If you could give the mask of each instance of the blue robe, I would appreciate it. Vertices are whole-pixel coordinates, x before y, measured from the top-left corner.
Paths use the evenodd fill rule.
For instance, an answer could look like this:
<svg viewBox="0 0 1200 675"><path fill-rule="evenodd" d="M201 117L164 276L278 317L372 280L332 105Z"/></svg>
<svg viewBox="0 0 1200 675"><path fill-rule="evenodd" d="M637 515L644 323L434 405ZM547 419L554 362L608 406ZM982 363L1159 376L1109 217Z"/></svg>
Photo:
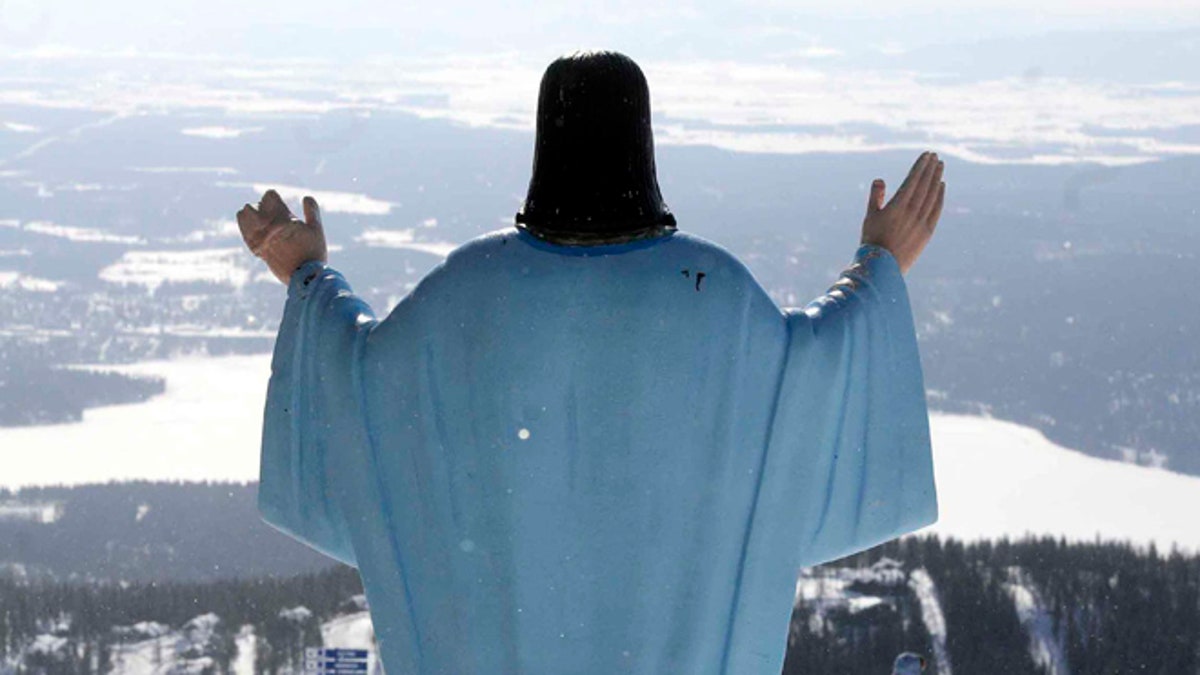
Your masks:
<svg viewBox="0 0 1200 675"><path fill-rule="evenodd" d="M380 322L335 269L313 260L293 274L275 348L265 411L258 505L266 522L360 571L383 664L390 674L778 674L782 669L798 570L867 548L936 521L937 510L922 372L906 288L895 258L880 247L862 246L838 283L803 309L779 310L741 262L715 244L682 232L634 243L579 248L550 245L521 230L507 229L474 239L453 252Z"/></svg>

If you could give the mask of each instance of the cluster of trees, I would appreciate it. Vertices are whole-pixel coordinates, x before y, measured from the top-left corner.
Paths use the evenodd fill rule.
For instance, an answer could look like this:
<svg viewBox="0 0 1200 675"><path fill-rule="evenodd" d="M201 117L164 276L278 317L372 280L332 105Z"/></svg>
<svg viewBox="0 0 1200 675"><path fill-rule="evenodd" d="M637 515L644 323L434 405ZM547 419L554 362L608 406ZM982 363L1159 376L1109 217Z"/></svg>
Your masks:
<svg viewBox="0 0 1200 675"><path fill-rule="evenodd" d="M1164 555L1152 546L1145 550L1119 543L1072 544L1053 538L968 543L932 537L900 539L828 565L835 567L868 567L885 557L899 561L907 572L923 568L934 582L945 625L945 651L955 673L1046 673L1050 670L1031 658L1031 629L1020 622L1011 586L1017 576L1030 582L1050 619L1048 639L1056 643L1073 674L1151 673L1162 675L1200 672L1200 557L1173 552ZM907 584L883 589L859 586L847 590L884 599L868 611L826 613L825 625L813 625L814 606L800 601L794 611L785 674L816 673L827 674L885 672L890 660L903 651L915 651L934 659L933 641L920 619L917 599Z"/></svg>
<svg viewBox="0 0 1200 675"><path fill-rule="evenodd" d="M69 487L53 486L25 488L16 493L0 489L0 508L8 504L59 504L57 519L50 523L0 517L0 571L7 562L19 563L26 574L52 580L97 581L212 581L232 577L289 576L327 569L331 560L265 524L256 508L257 482L198 481L194 482L130 481Z"/></svg>
<svg viewBox="0 0 1200 675"><path fill-rule="evenodd" d="M0 426L19 426L80 421L85 408L112 404L140 402L165 391L165 382L162 378L132 377L117 373L57 368L42 364L0 358Z"/></svg>
<svg viewBox="0 0 1200 675"><path fill-rule="evenodd" d="M77 583L0 581L0 672L6 663L15 663L14 674L79 675L111 671L114 650L118 643L141 641L153 635L131 629L141 622L154 622L184 633L198 618L211 613L220 619L212 624L213 636L193 653L183 653L184 658L210 657L212 673L228 673L235 654L235 637L247 623L255 628L256 673L300 672L305 646L322 646L319 623L336 615L361 610L354 597L362 592L357 571L341 565L322 572L290 577L202 582ZM58 642L63 646L52 651L29 648L40 635L43 644Z"/></svg>
<svg viewBox="0 0 1200 675"><path fill-rule="evenodd" d="M1138 549L1117 543L1072 544L1051 538L971 543L927 537L898 540L825 566L817 574L868 568L885 558L897 561L903 582L884 583L866 575L841 590L846 597L877 598L879 602L833 605L801 600L794 609L784 675L885 673L897 654L913 650L934 659L938 653L920 601L908 580L914 572L929 574L945 624L943 654L958 673L1046 673L1050 671L1031 657L1031 633L1014 604L1013 584L1016 579L1036 590L1041 613L1049 618L1049 634L1075 675L1129 672L1168 675L1200 672L1200 557ZM264 577L198 582L124 582L0 581L0 664L17 663L16 673L105 673L112 667L114 645L134 640L128 627L150 620L179 631L198 617L211 613L219 618L211 644L201 651L212 660L212 672L228 672L236 633L247 624L254 626L257 673L274 673L298 668L306 646L321 646L320 624L337 615L361 610L361 586L357 571L340 565L321 572L284 578ZM28 649L38 636L64 639L67 646L53 653Z"/></svg>

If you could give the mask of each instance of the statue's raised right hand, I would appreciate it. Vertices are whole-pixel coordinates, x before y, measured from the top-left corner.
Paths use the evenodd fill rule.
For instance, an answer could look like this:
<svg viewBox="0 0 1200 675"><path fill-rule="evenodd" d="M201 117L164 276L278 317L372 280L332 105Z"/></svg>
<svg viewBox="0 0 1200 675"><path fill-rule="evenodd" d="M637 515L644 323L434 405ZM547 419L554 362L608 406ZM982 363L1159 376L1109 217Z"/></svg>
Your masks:
<svg viewBox="0 0 1200 675"><path fill-rule="evenodd" d="M902 273L907 272L931 238L940 216L944 202L945 184L942 180L944 165L933 152L924 152L916 161L904 182L885 207L884 200L886 187L883 179L876 179L871 186L867 212L863 225L861 243L881 246L893 254L899 264Z"/></svg>
<svg viewBox="0 0 1200 675"><path fill-rule="evenodd" d="M257 208L247 203L237 215L237 220L244 242L253 254L263 259L273 274L286 285L294 271L309 260L327 261L327 247L318 204L312 196L303 197L304 221L295 217L275 190L267 190Z"/></svg>

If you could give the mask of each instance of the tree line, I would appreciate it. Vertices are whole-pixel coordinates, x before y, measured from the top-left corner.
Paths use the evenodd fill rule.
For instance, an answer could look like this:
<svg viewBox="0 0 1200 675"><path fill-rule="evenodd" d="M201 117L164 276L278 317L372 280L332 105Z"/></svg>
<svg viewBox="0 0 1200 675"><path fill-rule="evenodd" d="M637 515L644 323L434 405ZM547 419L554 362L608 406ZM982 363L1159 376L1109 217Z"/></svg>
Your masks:
<svg viewBox="0 0 1200 675"><path fill-rule="evenodd" d="M838 587L842 603L800 599L794 607L783 675L886 673L897 653L915 651L936 659L935 639L910 579L917 572L929 575L945 625L944 654L956 673L1048 673L1048 669L1031 656L1031 628L1023 623L1012 591L1017 580L1037 592L1048 638L1058 645L1072 673L1106 675L1131 672L1167 675L1200 672L1200 557L1119 543L1069 543L1055 537L968 543L929 536L903 538L805 573L853 580ZM230 673L235 636L247 624L254 626L255 672L268 674L299 669L305 646L322 646L320 623L364 608L358 571L340 565L320 572L286 577L255 577L202 582L78 582L8 578L0 581L0 664L15 664L14 675L39 673L76 675L111 672L115 646L147 637L131 627L151 621L175 631L196 630L201 616L216 615L211 634L186 657L208 657L203 672ZM893 565L901 582L846 573L881 565Z"/></svg>

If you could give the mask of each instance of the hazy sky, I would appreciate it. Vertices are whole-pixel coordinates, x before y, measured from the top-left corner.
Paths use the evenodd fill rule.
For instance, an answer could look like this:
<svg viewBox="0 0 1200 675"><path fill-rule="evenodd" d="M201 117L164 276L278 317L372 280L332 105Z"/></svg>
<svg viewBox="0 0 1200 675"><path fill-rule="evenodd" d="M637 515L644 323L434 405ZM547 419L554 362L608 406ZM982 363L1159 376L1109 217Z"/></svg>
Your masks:
<svg viewBox="0 0 1200 675"><path fill-rule="evenodd" d="M242 0L109 0L0 0L0 51L10 52L50 44L92 49L136 49L149 51L296 56L308 54L338 59L381 53L423 54L450 51L552 51L581 45L600 46L640 52L661 48L679 54L703 53L731 35L778 30L791 35L799 47L845 47L864 42L912 47L1063 30L1141 30L1200 26L1200 1L1187 0L978 0L966 5L959 0L870 1L841 3L785 0L754 0L733 6L714 0L661 3L632 0L613 2L539 2L519 0L503 3L440 1L411 2L300 0L255 3Z"/></svg>

